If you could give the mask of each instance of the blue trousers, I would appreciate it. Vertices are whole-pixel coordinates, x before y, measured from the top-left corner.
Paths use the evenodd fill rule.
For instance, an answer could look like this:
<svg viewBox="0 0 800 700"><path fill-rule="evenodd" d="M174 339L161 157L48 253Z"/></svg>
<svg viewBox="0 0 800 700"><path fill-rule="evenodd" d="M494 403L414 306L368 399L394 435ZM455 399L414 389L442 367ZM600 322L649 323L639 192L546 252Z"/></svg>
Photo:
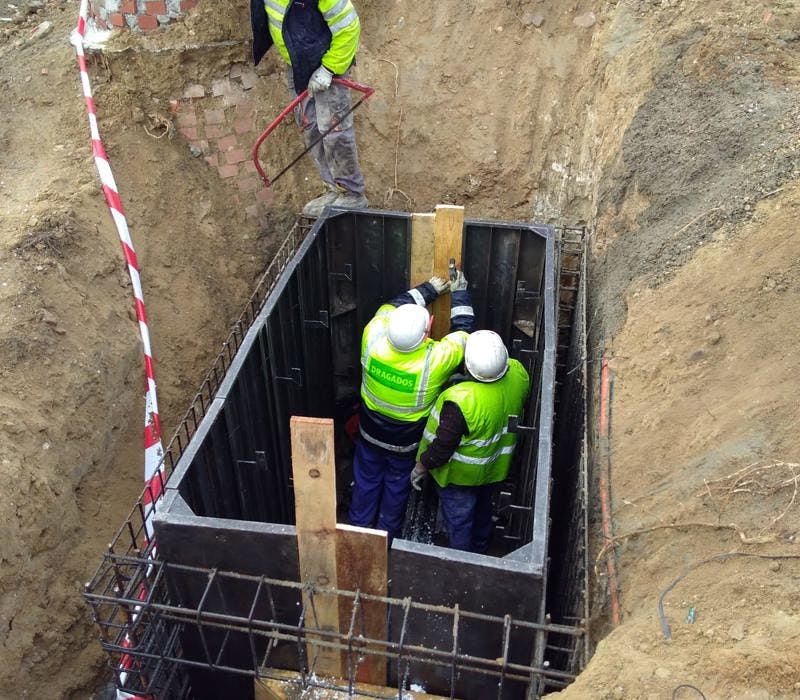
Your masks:
<svg viewBox="0 0 800 700"><path fill-rule="evenodd" d="M349 513L350 524L358 526L386 530L391 538L400 536L410 491L410 475L415 463L415 453L400 455L375 446L361 438L357 441L353 461L354 477L355 483Z"/></svg>
<svg viewBox="0 0 800 700"><path fill-rule="evenodd" d="M456 549L483 554L488 550L492 528L492 499L496 484L490 484L479 486L460 486L451 484L444 488L437 486L442 514L445 521L450 547Z"/></svg>

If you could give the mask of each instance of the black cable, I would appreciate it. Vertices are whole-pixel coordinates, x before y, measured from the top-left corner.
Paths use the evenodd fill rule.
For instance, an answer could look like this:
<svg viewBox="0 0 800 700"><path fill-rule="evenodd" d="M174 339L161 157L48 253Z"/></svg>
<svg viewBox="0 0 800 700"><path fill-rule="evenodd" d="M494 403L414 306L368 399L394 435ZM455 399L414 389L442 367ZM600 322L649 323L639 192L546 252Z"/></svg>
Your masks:
<svg viewBox="0 0 800 700"><path fill-rule="evenodd" d="M743 552L729 552L715 555L690 566L663 591L659 597L658 608L659 618L663 635L666 640L671 640L671 629L664 612L664 598L672 589L690 573L701 566L714 561L723 560L734 557L749 557L767 559L795 559L800 558L800 555L773 555Z"/></svg>
<svg viewBox="0 0 800 700"><path fill-rule="evenodd" d="M693 685L684 683L677 686L673 689L672 696L672 700L676 699L678 691L683 688L688 688L692 689L698 693L703 700L707 700L706 696L703 693L700 689Z"/></svg>

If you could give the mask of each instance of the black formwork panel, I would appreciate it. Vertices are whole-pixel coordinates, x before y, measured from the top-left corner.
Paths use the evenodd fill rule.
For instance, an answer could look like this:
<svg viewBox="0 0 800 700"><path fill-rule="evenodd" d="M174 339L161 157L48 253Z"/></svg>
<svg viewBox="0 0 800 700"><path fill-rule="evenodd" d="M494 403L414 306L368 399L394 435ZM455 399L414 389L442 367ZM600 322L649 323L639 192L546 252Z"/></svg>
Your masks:
<svg viewBox="0 0 800 700"><path fill-rule="evenodd" d="M346 442L341 426L358 400L360 381L360 341L363 328L381 304L408 287L411 219L409 214L371 211L330 212L317 222L279 278L244 339L211 405L175 468L154 522L160 558L170 562L294 580L298 577L291 473L289 419L293 415L335 418L337 443ZM496 330L532 376L531 398L516 426L520 434L515 463L498 505L497 556L480 556L437 547L423 537L415 542L397 538L390 553L390 595L438 605L459 605L466 609L536 622L543 619L543 597L549 518L549 497L555 349L554 236L551 227L500 222L467 221L464 228L462 260L473 298L477 327ZM495 658L500 640L488 638L477 623L463 627L460 637L466 649ZM406 642L437 646L437 631L428 622L411 620L406 628ZM527 664L540 660L543 646L527 632L515 639L514 654ZM171 581L174 596L196 606L203 582ZM455 680L461 697L496 697L489 686L476 695L481 680L467 676ZM183 648L200 660L211 652L187 627ZM448 689L450 680L427 671L427 676L413 679L432 692ZM228 681L204 677L192 683L212 698ZM236 591L220 591L216 604L239 615ZM413 676L415 669L392 668L390 682L401 683ZM253 650L241 648L241 658L227 663L249 667ZM524 697L525 690L508 683L502 697ZM291 617L295 601L286 602L287 623L297 624ZM289 653L286 668L297 665Z"/></svg>
<svg viewBox="0 0 800 700"><path fill-rule="evenodd" d="M408 597L417 602L450 607L501 617L508 615L517 620L541 622L543 618L543 576L527 561L481 555L396 539L390 551L390 592L395 597ZM448 695L452 689L454 696L460 698L525 698L528 684L506 680L502 688L498 689L498 678L462 670L454 674L447 668L432 669L426 666L405 663L401 661L390 664L389 679L391 686L416 684L432 693ZM544 636L537 638L531 630L511 627L505 640L502 628L477 620L462 623L457 635L457 652L479 658L500 659L507 649L509 663L540 666L536 645L544 646ZM405 627L404 644L448 651L453 644L453 620L449 614L411 612ZM399 642L403 614L394 609L388 621L391 641Z"/></svg>
<svg viewBox="0 0 800 700"><path fill-rule="evenodd" d="M159 559L191 566L276 579L299 580L298 553L294 526L195 516L177 491L170 491L164 498L164 510L157 516L156 532ZM215 700L228 697L242 699L253 698L253 681L251 677L213 671L213 666L225 665L245 669L259 668L266 654L266 644L240 631L224 633L198 627L183 628L180 638L184 656L198 664L190 670L192 697L201 700ZM167 580L171 600L177 605L190 609L201 609L206 613L277 621L290 625L297 625L301 601L299 592L283 589L264 591L257 596L252 582L226 579L223 584L208 586L208 575L196 574L180 573ZM299 669L299 659L296 644L286 642L270 650L270 663L279 668ZM255 597L259 605L252 605Z"/></svg>

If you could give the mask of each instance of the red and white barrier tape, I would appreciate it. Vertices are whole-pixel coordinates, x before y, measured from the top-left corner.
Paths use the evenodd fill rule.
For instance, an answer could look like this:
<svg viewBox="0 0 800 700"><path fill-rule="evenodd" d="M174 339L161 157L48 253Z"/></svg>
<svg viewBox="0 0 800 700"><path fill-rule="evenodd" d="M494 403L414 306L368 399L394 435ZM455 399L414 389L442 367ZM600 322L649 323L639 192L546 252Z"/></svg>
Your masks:
<svg viewBox="0 0 800 700"><path fill-rule="evenodd" d="M99 132L94 101L92 95L83 48L83 41L87 20L88 0L82 0L78 25L73 35L73 43L76 48L82 85L86 101L94 158L108 207L118 232L133 289L136 313L143 347L146 384L145 389L145 423L144 436L145 458L145 483L151 487L145 494L145 502L157 499L161 492L162 478L156 478L156 473L162 466L163 449L161 442L161 431L157 405L156 386L147 317L144 303L137 257L133 247L122 203Z"/></svg>
<svg viewBox="0 0 800 700"><path fill-rule="evenodd" d="M152 517L154 510L153 504L162 494L165 475L162 459L163 455L154 370L147 319L143 297L138 263L131 239L122 203L99 132L95 106L90 85L84 51L84 42L88 19L88 0L81 0L77 27L72 33L70 40L75 47L86 104L91 136L92 150L107 204L119 235L133 290L136 313L143 347L145 374L144 476L146 487L144 493L145 518L144 525L148 537L152 537ZM124 683L132 663L131 657L124 655L121 661L120 682ZM139 697L118 691L117 696L119 700ZM125 646L130 646L132 640L125 638ZM144 594L144 587L140 593Z"/></svg>

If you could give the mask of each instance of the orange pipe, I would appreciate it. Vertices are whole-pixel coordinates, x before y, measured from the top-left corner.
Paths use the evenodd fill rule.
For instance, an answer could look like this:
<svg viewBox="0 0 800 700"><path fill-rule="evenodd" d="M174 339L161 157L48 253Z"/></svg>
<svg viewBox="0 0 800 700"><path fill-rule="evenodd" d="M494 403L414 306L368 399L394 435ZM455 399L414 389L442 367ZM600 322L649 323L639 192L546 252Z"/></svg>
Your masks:
<svg viewBox="0 0 800 700"><path fill-rule="evenodd" d="M600 471L599 484L602 526L605 545L608 549L606 560L610 603L612 614L612 623L615 628L620 622L620 610L616 571L614 559L615 551L613 545L613 531L611 517L609 489L610 449L609 439L610 389L610 370L605 354L601 361L599 424L599 435L605 451L603 466Z"/></svg>
<svg viewBox="0 0 800 700"><path fill-rule="evenodd" d="M609 439L608 424L610 387L609 376L610 371L606 357L603 355L601 362L601 378L600 395L599 418L599 438L604 439Z"/></svg>

